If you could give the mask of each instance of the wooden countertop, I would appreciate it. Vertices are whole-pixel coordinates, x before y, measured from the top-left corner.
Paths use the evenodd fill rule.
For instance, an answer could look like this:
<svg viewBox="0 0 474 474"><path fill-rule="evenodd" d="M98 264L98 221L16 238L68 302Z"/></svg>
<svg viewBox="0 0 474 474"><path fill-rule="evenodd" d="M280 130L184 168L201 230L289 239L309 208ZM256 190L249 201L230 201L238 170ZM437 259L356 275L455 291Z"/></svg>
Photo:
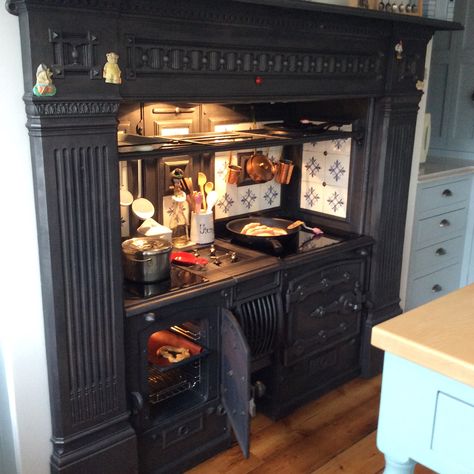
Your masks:
<svg viewBox="0 0 474 474"><path fill-rule="evenodd" d="M374 327L372 331L372 345L466 384L474 387L474 283L438 299L414 309Z"/></svg>

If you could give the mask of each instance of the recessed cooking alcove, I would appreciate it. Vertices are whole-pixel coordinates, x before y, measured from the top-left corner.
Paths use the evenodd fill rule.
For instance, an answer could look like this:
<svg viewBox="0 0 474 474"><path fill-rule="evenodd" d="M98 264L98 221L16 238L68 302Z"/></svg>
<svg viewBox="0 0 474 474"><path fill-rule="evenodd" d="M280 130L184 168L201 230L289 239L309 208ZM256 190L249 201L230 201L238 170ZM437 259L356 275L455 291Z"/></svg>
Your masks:
<svg viewBox="0 0 474 474"><path fill-rule="evenodd" d="M214 381L223 379L244 401L249 394L225 375L241 362L224 356L223 349L237 343L239 328L228 308L277 303L280 311L305 306L296 292L300 260L263 259L269 264L235 277L228 274L197 291L190 289L178 300L165 296L134 305L135 316L127 318L123 303L118 164L124 159L116 140L118 130L153 136L169 129L194 133L209 132L215 125L248 120L349 119L363 135L354 147L354 168L351 200L354 205L345 218L319 220L337 233L356 231L357 237L335 244L345 262L335 263L329 249L317 254L332 280L341 280L347 298L311 310L317 323L321 315L356 309L357 318L327 329L312 325L322 352L314 352L297 367L276 364L278 375L304 374L305 367L314 371L331 361L346 371L337 358L345 352L352 365L345 374L370 376L380 370L380 354L370 350L371 326L399 314L399 281L408 184L417 110L421 93L416 83L423 80L425 48L435 30L458 29L460 25L410 16L320 4L303 0L232 0L227 2L180 0L8 0L6 9L19 17L22 40L25 100L31 143L37 211L52 418L52 472L72 474L87 472L100 474L168 472L182 470L228 446L231 438L227 417L231 412L220 402L226 387ZM209 358L215 362L213 394L191 410L172 414L150 430L131 426L131 410L141 410L131 399L129 354L137 354L138 340L127 336L143 326L170 327L159 318L173 318L178 302L183 321L208 320L216 344ZM53 96L34 96L32 90L40 63L51 69L57 93ZM122 84L105 83L101 73L109 52L118 53ZM302 360L300 338L290 339L279 333L290 364ZM193 144L193 171L209 171L212 157L198 152ZM289 184L283 204L291 209L297 208L295 190ZM274 382L271 364L276 360L269 355L262 370ZM150 119L145 125L134 119L135 107ZM158 163L147 154L142 163L153 168ZM345 328L352 334L358 320L357 336L344 340ZM246 452L245 430L236 430ZM302 212L298 215L311 223L312 212ZM297 385L306 391L306 378L301 375ZM254 277L265 277L265 286L255 284ZM279 409L282 413L293 406L292 399ZM320 284L340 284L322 276ZM132 165L138 158L132 153L125 159ZM291 154L302 141L285 147ZM327 342L343 340L341 345L327 346ZM236 411L247 414L247 404ZM277 295L268 301L262 293ZM173 156L183 155L175 146ZM289 305L280 304L282 294ZM199 307L199 317L190 313Z"/></svg>

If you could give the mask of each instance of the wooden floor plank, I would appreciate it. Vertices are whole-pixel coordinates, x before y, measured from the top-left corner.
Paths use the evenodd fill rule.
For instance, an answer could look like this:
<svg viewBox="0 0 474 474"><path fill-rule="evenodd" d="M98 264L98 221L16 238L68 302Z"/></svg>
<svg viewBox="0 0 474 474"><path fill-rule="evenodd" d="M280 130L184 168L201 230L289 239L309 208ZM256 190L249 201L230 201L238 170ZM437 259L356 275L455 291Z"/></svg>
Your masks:
<svg viewBox="0 0 474 474"><path fill-rule="evenodd" d="M307 430L301 431L305 436L303 440L288 445L284 448L274 452L274 455L256 470L250 472L261 474L278 472L280 474L307 473L324 464L333 457L376 429L378 410L368 409L367 404L362 404L358 407L344 412L338 417L312 431ZM369 400L371 406L378 406L378 396Z"/></svg>
<svg viewBox="0 0 474 474"><path fill-rule="evenodd" d="M323 466L313 471L313 474L338 474L342 473L349 474L361 474L376 473L384 469L384 455L376 448L376 432L374 431L344 451L333 458Z"/></svg>
<svg viewBox="0 0 474 474"><path fill-rule="evenodd" d="M187 474L357 474L382 474L384 467L384 456L376 449L376 432L381 380L381 376L368 380L356 379L312 402L296 410L289 416L276 422L259 413L252 421L251 432L250 459L244 459L239 447L236 445L190 470ZM417 464L414 474L436 474L424 467Z"/></svg>

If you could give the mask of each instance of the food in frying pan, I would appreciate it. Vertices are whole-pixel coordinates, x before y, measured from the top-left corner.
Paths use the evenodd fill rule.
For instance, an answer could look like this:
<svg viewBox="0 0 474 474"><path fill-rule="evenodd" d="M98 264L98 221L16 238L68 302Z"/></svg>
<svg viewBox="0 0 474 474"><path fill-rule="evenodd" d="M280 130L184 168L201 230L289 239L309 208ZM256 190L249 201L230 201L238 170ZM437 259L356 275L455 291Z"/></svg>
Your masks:
<svg viewBox="0 0 474 474"><path fill-rule="evenodd" d="M178 347L166 345L160 347L156 352L157 355L166 358L169 362L174 363L179 362L190 357L191 355L189 349L181 347Z"/></svg>
<svg viewBox="0 0 474 474"><path fill-rule="evenodd" d="M243 227L240 233L245 235L258 236L262 237L267 236L272 237L286 235L289 233L285 229L278 227L272 227L256 222L247 224Z"/></svg>

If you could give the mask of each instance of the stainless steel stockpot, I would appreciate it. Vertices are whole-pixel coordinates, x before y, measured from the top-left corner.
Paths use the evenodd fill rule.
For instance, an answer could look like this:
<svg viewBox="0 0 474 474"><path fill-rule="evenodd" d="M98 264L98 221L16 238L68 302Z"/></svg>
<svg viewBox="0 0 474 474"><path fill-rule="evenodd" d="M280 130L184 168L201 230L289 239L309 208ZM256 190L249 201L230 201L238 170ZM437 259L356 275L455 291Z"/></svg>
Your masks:
<svg viewBox="0 0 474 474"><path fill-rule="evenodd" d="M126 240L122 244L123 267L125 278L132 281L142 283L150 283L165 280L170 278L170 257L172 246L167 240L156 237L139 237Z"/></svg>

